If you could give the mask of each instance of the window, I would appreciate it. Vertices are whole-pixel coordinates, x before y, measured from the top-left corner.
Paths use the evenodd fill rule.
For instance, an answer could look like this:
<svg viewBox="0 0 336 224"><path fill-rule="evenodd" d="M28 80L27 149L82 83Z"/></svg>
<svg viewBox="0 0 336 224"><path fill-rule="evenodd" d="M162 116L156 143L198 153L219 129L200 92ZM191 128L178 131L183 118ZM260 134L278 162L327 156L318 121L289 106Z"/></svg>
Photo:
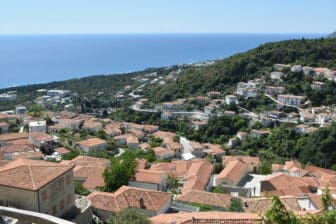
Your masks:
<svg viewBox="0 0 336 224"><path fill-rule="evenodd" d="M64 204L64 200L61 200L60 205L60 210L63 210L65 206Z"/></svg>
<svg viewBox="0 0 336 224"><path fill-rule="evenodd" d="M70 184L70 180L71 178L69 174L66 178L66 184L69 185Z"/></svg>
<svg viewBox="0 0 336 224"><path fill-rule="evenodd" d="M64 179L63 178L59 180L58 185L59 183L59 188L58 189L59 191L63 191L64 187Z"/></svg>
<svg viewBox="0 0 336 224"><path fill-rule="evenodd" d="M52 214L55 215L57 214L57 206L55 204L52 209Z"/></svg>
<svg viewBox="0 0 336 224"><path fill-rule="evenodd" d="M70 194L67 196L67 202L68 206L70 204L72 204L72 198Z"/></svg>
<svg viewBox="0 0 336 224"><path fill-rule="evenodd" d="M42 192L42 201L45 201L47 198L47 190L46 190Z"/></svg>

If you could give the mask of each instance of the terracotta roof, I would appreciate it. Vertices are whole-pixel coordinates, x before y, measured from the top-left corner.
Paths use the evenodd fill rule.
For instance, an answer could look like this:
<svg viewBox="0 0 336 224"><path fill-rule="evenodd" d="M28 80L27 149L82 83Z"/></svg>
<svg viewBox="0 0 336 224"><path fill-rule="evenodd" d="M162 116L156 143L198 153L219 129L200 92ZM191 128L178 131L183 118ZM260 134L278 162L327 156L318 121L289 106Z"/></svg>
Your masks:
<svg viewBox="0 0 336 224"><path fill-rule="evenodd" d="M108 165L109 165L110 161L107 159L98 158L86 156L79 156L70 161L75 164L74 173L74 177L78 179L85 179L83 186L88 189L93 189L97 187L100 187L105 185L104 179L102 175Z"/></svg>
<svg viewBox="0 0 336 224"><path fill-rule="evenodd" d="M222 158L224 166L225 164L226 166L229 162L239 160L247 164L256 165L260 165L260 159L259 157L245 156L223 156Z"/></svg>
<svg viewBox="0 0 336 224"><path fill-rule="evenodd" d="M226 208L230 205L232 197L230 195L226 194L213 193L204 191L202 191L192 190L184 194L178 195L176 198L177 201L188 202L203 204L224 208Z"/></svg>
<svg viewBox="0 0 336 224"><path fill-rule="evenodd" d="M52 135L51 137L49 134L48 134L41 132L33 132L29 133L30 138L31 138L40 142L48 142L53 141Z"/></svg>
<svg viewBox="0 0 336 224"><path fill-rule="evenodd" d="M30 139L26 138L24 139L19 139L11 141L7 141L7 144L10 145L33 145L32 141Z"/></svg>
<svg viewBox="0 0 336 224"><path fill-rule="evenodd" d="M0 137L0 142L1 140L4 141L11 141L19 139L27 139L29 137L29 133L25 132L21 132L23 133L11 133L1 134Z"/></svg>
<svg viewBox="0 0 336 224"><path fill-rule="evenodd" d="M164 173L164 172L148 170L142 170L144 169L137 171L134 176L134 181L150 183L161 184L163 180L163 179L167 178L167 174Z"/></svg>
<svg viewBox="0 0 336 224"><path fill-rule="evenodd" d="M269 182L279 194L276 195L295 195L305 193L310 193L309 189L310 185L302 180L302 178L294 177L284 173L277 173L272 175L261 181L261 183L265 182Z"/></svg>
<svg viewBox="0 0 336 224"><path fill-rule="evenodd" d="M106 141L99 138L91 138L89 139L77 142L77 144L89 147L97 146L98 145L104 144L108 143Z"/></svg>
<svg viewBox="0 0 336 224"><path fill-rule="evenodd" d="M146 168L147 160L145 159L137 159L137 165L135 169L135 171L144 170Z"/></svg>
<svg viewBox="0 0 336 224"><path fill-rule="evenodd" d="M64 147L57 147L59 148L55 148L54 151L60 153L58 154L63 155L72 152L70 150Z"/></svg>
<svg viewBox="0 0 336 224"><path fill-rule="evenodd" d="M335 175L336 173L336 172L330 169L327 169L311 165L309 165L304 168L304 169L308 171L315 176L320 177L323 173L327 174L331 174Z"/></svg>
<svg viewBox="0 0 336 224"><path fill-rule="evenodd" d="M244 208L245 212L248 212L262 214L271 206L272 202L272 198L268 198L262 197L260 198L250 198L244 199ZM282 203L286 208L287 210L296 211L300 211L301 209L298 203L296 198L293 196L281 196L279 197Z"/></svg>
<svg viewBox="0 0 336 224"><path fill-rule="evenodd" d="M110 163L111 162L107 159L93 157L87 156L78 156L70 161L76 165L77 166L101 166L105 167L109 165Z"/></svg>
<svg viewBox="0 0 336 224"><path fill-rule="evenodd" d="M168 155L173 155L174 153L175 152L169 149L165 148L158 146L160 147L157 147L153 148L154 152L156 156L161 156L159 157L163 156Z"/></svg>
<svg viewBox="0 0 336 224"><path fill-rule="evenodd" d="M139 147L143 150L145 150L151 148L150 144L146 142L139 145Z"/></svg>
<svg viewBox="0 0 336 224"><path fill-rule="evenodd" d="M246 173L246 172L248 168L248 164L245 163L239 160L235 160L228 163L222 171L216 176L216 180L224 179L224 178L229 180L235 183L236 182L240 180L238 180L242 175L242 173Z"/></svg>
<svg viewBox="0 0 336 224"><path fill-rule="evenodd" d="M26 145L11 145L7 146L0 148L0 154L1 152L6 153L13 153L18 152L18 153L30 151L34 151L34 148L30 146Z"/></svg>
<svg viewBox="0 0 336 224"><path fill-rule="evenodd" d="M323 205L321 199L321 195L314 194L312 193L307 193L309 194L304 194L308 196L313 203L317 208L318 210L323 209Z"/></svg>
<svg viewBox="0 0 336 224"><path fill-rule="evenodd" d="M176 134L172 132L158 131L152 134L155 138L159 138L163 139L168 138L173 138L177 135Z"/></svg>
<svg viewBox="0 0 336 224"><path fill-rule="evenodd" d="M38 151L33 151L35 152L30 151L29 152L17 154L14 154L13 157L15 159L20 159L18 158L27 159L43 159L44 154L43 156L42 152Z"/></svg>
<svg viewBox="0 0 336 224"><path fill-rule="evenodd" d="M0 185L4 185L6 186L25 189L30 190L37 190L58 177L63 174L73 169L73 165L66 164L60 163L55 163L43 161L36 160L16 159L0 167Z"/></svg>
<svg viewBox="0 0 336 224"><path fill-rule="evenodd" d="M253 224L258 223L263 220L257 214L249 213L223 212L214 211L209 212L196 212L180 213L162 214L149 218L153 224L169 224L173 223L176 224L197 223L218 224L216 223L235 224Z"/></svg>
<svg viewBox="0 0 336 224"><path fill-rule="evenodd" d="M206 162L203 160L197 160L193 161L184 177L184 184L181 190L181 193L185 193L191 190L197 190L204 191L206 186L207 185L212 174L213 169L213 165L210 163Z"/></svg>
<svg viewBox="0 0 336 224"><path fill-rule="evenodd" d="M142 199L145 207L147 210L156 211L160 211L165 204L171 199L171 194L164 192L145 189L126 186L122 186L114 193L100 192L96 191L90 194L87 198L91 201L94 208L112 212L112 213L116 213L124 209L129 208L140 208L140 200Z"/></svg>

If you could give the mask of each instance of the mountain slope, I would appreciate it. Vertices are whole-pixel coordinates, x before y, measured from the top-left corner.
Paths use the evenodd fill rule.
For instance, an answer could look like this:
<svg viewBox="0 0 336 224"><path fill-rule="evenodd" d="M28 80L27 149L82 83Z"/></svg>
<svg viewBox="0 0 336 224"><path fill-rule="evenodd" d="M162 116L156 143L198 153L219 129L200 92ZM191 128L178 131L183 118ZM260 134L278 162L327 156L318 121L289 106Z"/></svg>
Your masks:
<svg viewBox="0 0 336 224"><path fill-rule="evenodd" d="M218 90L224 92L230 92L237 82L242 81L246 81L253 78L260 77L271 71L274 63L295 64L310 66L335 68L336 64L336 39L320 39L308 40L302 39L300 40L291 40L264 44L259 47L244 53L238 54L223 60L218 61L213 65L203 68L189 68L181 75L177 81L172 81L163 86L152 88L148 90L146 97L150 99L155 99L155 101L166 101L173 100L177 98L191 96L197 94L203 94L210 90Z"/></svg>
<svg viewBox="0 0 336 224"><path fill-rule="evenodd" d="M336 38L336 31L332 33L327 36L327 38Z"/></svg>

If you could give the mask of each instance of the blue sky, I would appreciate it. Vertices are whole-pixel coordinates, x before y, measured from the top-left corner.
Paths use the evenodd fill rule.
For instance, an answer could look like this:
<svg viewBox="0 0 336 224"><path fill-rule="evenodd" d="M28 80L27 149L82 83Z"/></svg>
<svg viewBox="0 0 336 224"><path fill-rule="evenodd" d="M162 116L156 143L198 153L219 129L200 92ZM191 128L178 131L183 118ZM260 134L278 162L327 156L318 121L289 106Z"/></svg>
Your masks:
<svg viewBox="0 0 336 224"><path fill-rule="evenodd" d="M336 30L336 0L330 0L52 0L0 0L0 34L20 34L83 33L329 33Z"/></svg>

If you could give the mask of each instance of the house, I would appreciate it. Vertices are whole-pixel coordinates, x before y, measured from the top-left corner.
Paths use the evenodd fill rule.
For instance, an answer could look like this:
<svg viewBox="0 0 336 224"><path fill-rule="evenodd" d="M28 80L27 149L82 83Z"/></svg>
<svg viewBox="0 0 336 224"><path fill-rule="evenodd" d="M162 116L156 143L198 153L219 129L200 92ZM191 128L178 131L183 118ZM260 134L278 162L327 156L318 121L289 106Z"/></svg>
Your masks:
<svg viewBox="0 0 336 224"><path fill-rule="evenodd" d="M107 221L110 217L123 210L128 208L132 208L142 212L149 216L152 216L160 214L164 214L170 208L171 204L171 194L164 192L132 187L126 186L121 186L116 192L112 193L102 192L96 191L91 193L88 198L92 203L93 211L96 216L105 221Z"/></svg>
<svg viewBox="0 0 336 224"><path fill-rule="evenodd" d="M209 91L207 94L208 97L215 98L219 97L221 94L220 92L216 91Z"/></svg>
<svg viewBox="0 0 336 224"><path fill-rule="evenodd" d="M103 150L107 148L107 142L104 140L97 138L89 138L91 139L84 140L76 143L76 144L80 149L86 153L90 153L88 152L98 150Z"/></svg>
<svg viewBox="0 0 336 224"><path fill-rule="evenodd" d="M128 182L128 186L133 187L135 187L147 189L159 191L165 191L166 189L167 174L161 171L157 171L140 169L141 170L136 171L134 177L129 180Z"/></svg>
<svg viewBox="0 0 336 224"><path fill-rule="evenodd" d="M51 215L60 217L70 210L74 205L75 198L74 197L73 170L74 166L68 163L55 163L37 160L17 159L0 166L0 204L3 206L8 206Z"/></svg>
<svg viewBox="0 0 336 224"><path fill-rule="evenodd" d="M232 148L233 147L237 146L238 144L238 139L236 138L230 138L228 144L228 146Z"/></svg>
<svg viewBox="0 0 336 224"><path fill-rule="evenodd" d="M91 191L97 188L97 187L101 187L105 186L105 182L103 176L105 169L109 166L110 162L108 159L99 158L86 156L77 156L77 157L71 160L71 162L75 165L74 172L74 179L77 181L81 182L83 186L87 189Z"/></svg>
<svg viewBox="0 0 336 224"><path fill-rule="evenodd" d="M213 105L209 105L204 107L204 112L207 114L212 114L214 112L215 108Z"/></svg>
<svg viewBox="0 0 336 224"><path fill-rule="evenodd" d="M169 149L175 152L175 157L176 157L180 158L182 154L183 150L182 148L183 148L181 144L179 142L169 141L165 141L164 146Z"/></svg>
<svg viewBox="0 0 336 224"><path fill-rule="evenodd" d="M234 95L227 95L225 98L226 104L230 105L231 104L238 104L238 97Z"/></svg>
<svg viewBox="0 0 336 224"><path fill-rule="evenodd" d="M285 91L286 91L284 87L278 86L265 86L265 93L272 95L276 95L285 93Z"/></svg>
<svg viewBox="0 0 336 224"><path fill-rule="evenodd" d="M275 70L280 71L288 70L292 67L290 65L284 64L274 64L274 66L273 66Z"/></svg>
<svg viewBox="0 0 336 224"><path fill-rule="evenodd" d="M156 158L161 160L170 159L175 157L175 152L169 149L159 146L160 147L157 147L153 148L153 150L155 154Z"/></svg>
<svg viewBox="0 0 336 224"><path fill-rule="evenodd" d="M57 147L59 148L55 148L54 151L58 153L59 155L63 156L68 154L72 152L68 149L64 147Z"/></svg>
<svg viewBox="0 0 336 224"><path fill-rule="evenodd" d="M217 144L203 143L202 145L204 148L203 152L207 155L209 155L213 158L218 158L223 156L224 154L225 156L225 152L221 145Z"/></svg>
<svg viewBox="0 0 336 224"><path fill-rule="evenodd" d="M0 122L0 134L8 133L9 128L9 124L6 122Z"/></svg>
<svg viewBox="0 0 336 224"><path fill-rule="evenodd" d="M29 133L29 138L35 147L39 148L43 147L47 148L51 148L54 144L54 138L48 134L41 132L33 132Z"/></svg>
<svg viewBox="0 0 336 224"><path fill-rule="evenodd" d="M193 121L192 120L191 125L193 129L198 131L206 127L207 126L207 122L205 121Z"/></svg>
<svg viewBox="0 0 336 224"><path fill-rule="evenodd" d="M290 176L290 175L283 173L275 173L265 179L261 181L261 192L266 192L267 194L283 196L281 195L298 195L306 193L311 193L313 186L303 181L302 178Z"/></svg>
<svg viewBox="0 0 336 224"><path fill-rule="evenodd" d="M277 100L282 104L295 106L299 106L305 102L306 97L302 96L288 95L278 95Z"/></svg>
<svg viewBox="0 0 336 224"><path fill-rule="evenodd" d="M232 197L228 194L215 193L203 191L191 190L191 191L181 194L176 197L176 201L182 203L191 204L189 203L194 203L211 206L212 210L217 210L224 211L230 206Z"/></svg>
<svg viewBox="0 0 336 224"><path fill-rule="evenodd" d="M152 164L150 170L159 171L163 171L169 175L173 175L180 179L183 184L181 191L182 193L187 192L191 190L198 190L203 191L207 189L210 190L209 180L212 174L213 168L212 164L203 160L188 160L190 161L182 160L178 160L168 163L160 163Z"/></svg>
<svg viewBox="0 0 336 224"><path fill-rule="evenodd" d="M226 116L231 117L236 115L236 112L234 111L230 111L226 110L226 112L225 110L223 116Z"/></svg>
<svg viewBox="0 0 336 224"><path fill-rule="evenodd" d="M318 81L314 81L311 85L311 88L315 90L323 90L325 87L326 83Z"/></svg>
<svg viewBox="0 0 336 224"><path fill-rule="evenodd" d="M11 133L1 134L0 137L0 147L7 145L7 141L8 142L16 140L24 139L28 139L29 135L27 132L22 132L20 133Z"/></svg>
<svg viewBox="0 0 336 224"><path fill-rule="evenodd" d="M139 145L139 147L140 149L145 151L151 148L151 145L149 143L145 142Z"/></svg>
<svg viewBox="0 0 336 224"><path fill-rule="evenodd" d="M13 144L15 145L10 145L0 148L0 160L12 160L14 159L16 155L24 153L35 152L33 146L29 145L24 145Z"/></svg>
<svg viewBox="0 0 336 224"><path fill-rule="evenodd" d="M265 130L260 130L252 129L250 133L252 137L258 138L262 137L266 137L271 134L271 131Z"/></svg>
<svg viewBox="0 0 336 224"><path fill-rule="evenodd" d="M302 68L304 75L312 75L314 72L314 68L307 66L303 66Z"/></svg>
<svg viewBox="0 0 336 224"><path fill-rule="evenodd" d="M138 137L133 135L129 135L127 138L127 147L130 149L137 149L139 145L139 141Z"/></svg>
<svg viewBox="0 0 336 224"><path fill-rule="evenodd" d="M83 130L86 130L92 132L96 132L103 128L103 127L102 123L90 120L89 121L85 121L82 127Z"/></svg>
<svg viewBox="0 0 336 224"><path fill-rule="evenodd" d="M308 134L313 132L319 129L314 127L313 127L303 124L299 124L301 125L297 125L296 128L296 132L300 134Z"/></svg>
<svg viewBox="0 0 336 224"><path fill-rule="evenodd" d="M53 89L55 90L48 90L47 93L48 96L53 97L57 96L61 98L65 98L70 96L71 92L68 90L59 90Z"/></svg>
<svg viewBox="0 0 336 224"><path fill-rule="evenodd" d="M271 75L271 79L277 79L277 80L281 79L284 75L282 72L272 72Z"/></svg>
<svg viewBox="0 0 336 224"><path fill-rule="evenodd" d="M172 119L173 115L172 113L168 112L163 112L161 115L161 120L167 121L168 120Z"/></svg>
<svg viewBox="0 0 336 224"><path fill-rule="evenodd" d="M79 119L73 119L63 118L65 119L61 119L58 121L58 125L59 125L65 128L69 128L75 130L79 130L81 123L82 125L83 120Z"/></svg>
<svg viewBox="0 0 336 224"><path fill-rule="evenodd" d="M300 73L304 70L303 69L301 65L293 65L291 68L291 72L296 73Z"/></svg>
<svg viewBox="0 0 336 224"><path fill-rule="evenodd" d="M245 212L251 213L262 214L272 205L272 198L270 197L262 197L258 198L247 198L243 200L244 208ZM285 207L288 211L300 211L302 210L295 196L280 196L279 198L281 202Z"/></svg>
<svg viewBox="0 0 336 224"><path fill-rule="evenodd" d="M177 213L163 214L155 216L150 218L151 223L154 224L206 224L253 224L262 223L262 217L258 214L251 213L231 212L213 211L208 212L193 212Z"/></svg>
<svg viewBox="0 0 336 224"><path fill-rule="evenodd" d="M150 134L155 132L159 130L159 126L155 125L143 125L145 133Z"/></svg>
<svg viewBox="0 0 336 224"><path fill-rule="evenodd" d="M131 134L125 134L123 135L115 136L114 139L117 143L119 145L127 145L127 138L131 136Z"/></svg>
<svg viewBox="0 0 336 224"><path fill-rule="evenodd" d="M44 132L44 134L47 130L46 120L45 122L45 120L40 120L42 121L33 121L29 122L29 132Z"/></svg>
<svg viewBox="0 0 336 224"><path fill-rule="evenodd" d="M261 164L260 158L259 157L247 156L223 156L222 158L222 162L224 167L228 165L231 161L235 161L238 160L243 162L247 164L248 164L248 168L249 172L253 173L257 173Z"/></svg>
<svg viewBox="0 0 336 224"><path fill-rule="evenodd" d="M248 136L248 133L246 132L237 132L236 138L237 137L240 141L244 141Z"/></svg>
<svg viewBox="0 0 336 224"><path fill-rule="evenodd" d="M215 181L215 186L222 185L222 184L235 186L249 173L248 164L244 163L244 162L239 160L235 160L228 163L222 171L216 176Z"/></svg>

